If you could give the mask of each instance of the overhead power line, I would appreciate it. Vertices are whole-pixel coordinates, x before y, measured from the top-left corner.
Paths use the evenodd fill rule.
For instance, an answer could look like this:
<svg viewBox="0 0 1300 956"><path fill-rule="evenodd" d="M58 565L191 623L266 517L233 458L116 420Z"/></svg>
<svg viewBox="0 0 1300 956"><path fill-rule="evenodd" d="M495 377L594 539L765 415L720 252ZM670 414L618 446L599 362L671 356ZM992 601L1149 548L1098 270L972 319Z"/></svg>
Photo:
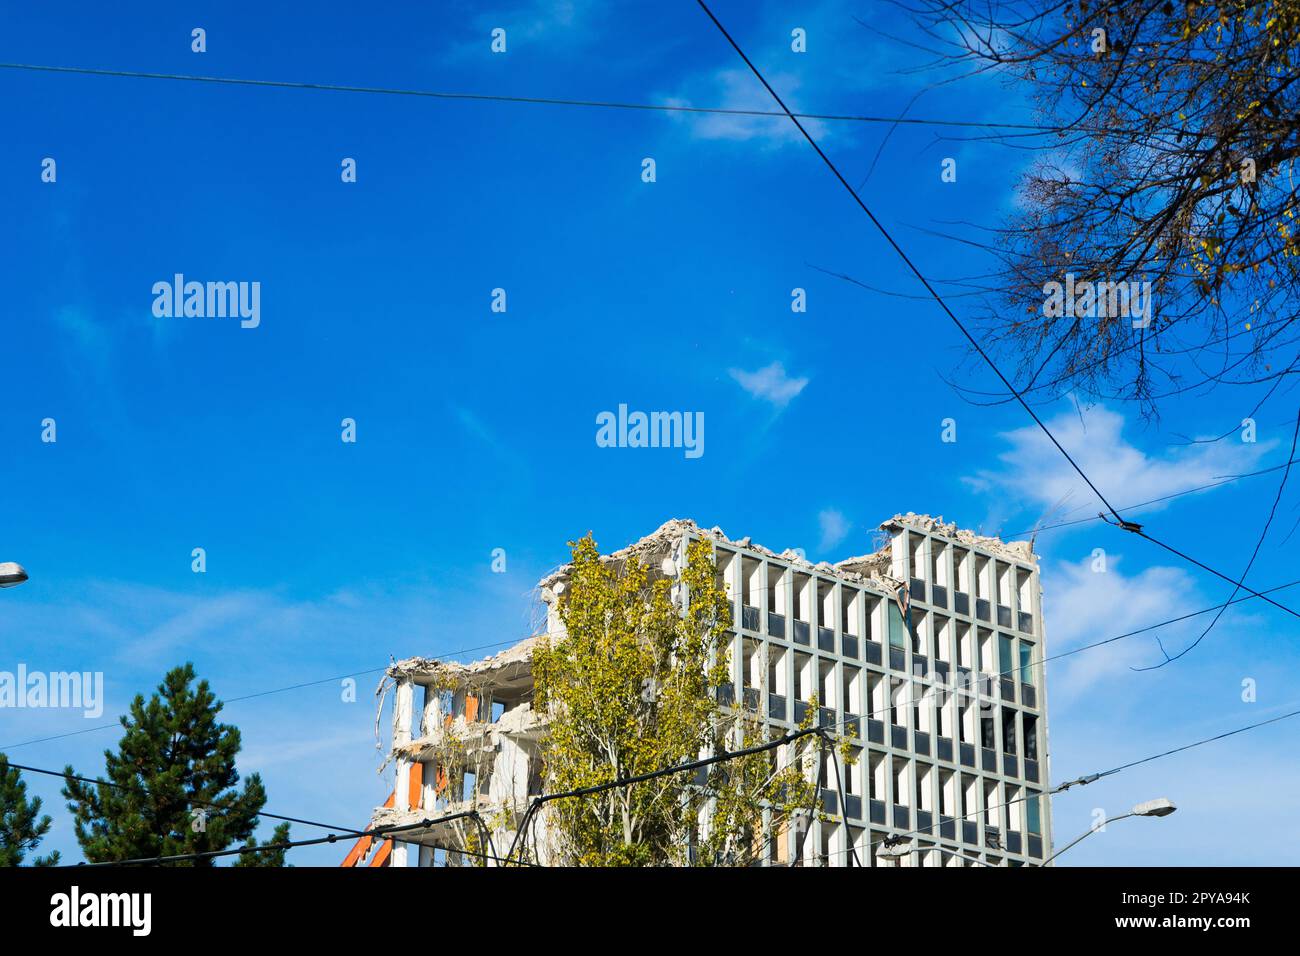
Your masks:
<svg viewBox="0 0 1300 956"><path fill-rule="evenodd" d="M1214 575L1242 590L1246 591L1295 617L1300 617L1300 613L1285 605L1249 587L1243 582L1223 573L1182 551L1155 538L1138 526L1123 529L1131 531L1146 540Z"/></svg>
<svg viewBox="0 0 1300 956"><path fill-rule="evenodd" d="M386 666L355 671L350 673L293 684L225 699L221 702L227 704L249 700L285 692L382 672L386 670ZM21 742L0 746L0 752L7 752L17 748L121 727L121 722L103 724L77 731L26 740ZM484 644L448 652L440 657L443 660L475 651L511 645L518 643L515 639Z"/></svg>
<svg viewBox="0 0 1300 956"><path fill-rule="evenodd" d="M822 727L813 727L792 732L772 741L733 751L728 751L672 767L640 774L610 782L552 794L542 794L532 800L506 855L510 859L527 828L532 815L545 804L557 800L595 795L623 786L627 786L678 773L691 771L734 759L770 750L815 734L824 734L827 730Z"/></svg>
<svg viewBox="0 0 1300 956"><path fill-rule="evenodd" d="M1300 459L1291 458L1287 461L1271 467L1237 475L1226 476L1200 485L1125 506L1120 510L1131 511L1184 496L1211 489L1243 479L1260 476L1284 469L1300 461ZM1013 539L1057 529L1093 522L1100 520L1095 514L1085 517L1057 522L1002 536L1005 539Z"/></svg>
<svg viewBox="0 0 1300 956"><path fill-rule="evenodd" d="M973 672L965 682L954 681L951 686L943 684L931 685L928 691L918 697L915 693L914 675L884 674L898 682L897 686L907 685L911 692L907 699L861 715L855 715L819 725L823 729L837 729L856 721L874 719L888 714L896 707L912 706L935 691L959 694L964 693L978 697L980 692L971 689L986 681L1015 676L1023 670L1020 664L998 672ZM1190 612L1127 632L1044 657L1031 658L1026 666L1032 667L1068 657L1149 632L1165 626L1213 612L1221 612L1225 607L1254 599L1256 595L1248 595ZM1265 594L1300 586L1300 579L1264 590Z"/></svg>
<svg viewBox="0 0 1300 956"><path fill-rule="evenodd" d="M1269 515L1260 533L1250 558L1241 574L1243 582L1251 571L1267 536L1270 530L1289 478L1300 434L1300 412L1298 412L1287 464L1275 496ZM1166 660L1150 669L1165 666L1183 656L1199 645L1216 625L1240 590L1240 585L1235 585L1228 599L1217 612L1215 616L1196 640L1172 657L1165 651L1163 643L1156 639Z"/></svg>
<svg viewBox="0 0 1300 956"><path fill-rule="evenodd" d="M1255 600L1255 595L1247 595L1222 604L1205 608L1121 634L1052 655L1030 660L1029 666L1040 665L1148 632L1167 625L1219 610L1229 605ZM303 818L280 815L264 811L259 816L326 829L343 831L350 836L374 835L365 831L355 830ZM888 707L821 726L817 729L842 728L845 724L884 715L892 708ZM233 701L254 698L281 691L310 686L339 679L326 678L316 681L303 682L287 687L229 699ZM69 776L64 772L22 764L8 762L9 766L22 771L62 778ZM982 679L1014 676L1021 668L1016 666L997 673L985 675ZM121 787L113 782L73 775L73 778L83 782ZM1286 589L1300 585L1300 579L1264 590L1265 594ZM502 644L507 642L498 642L454 652L448 656ZM189 802L225 809L222 805L194 800ZM485 857L504 862L504 858L484 854ZM914 698L906 703L915 703Z"/></svg>
<svg viewBox="0 0 1300 956"><path fill-rule="evenodd" d="M1142 527L1124 519L1059 442L983 349L884 226L875 216L804 127L799 119L848 120L868 122L908 123L912 124L1020 128L1034 128L1045 132L1061 129L1057 127L1040 127L1027 124L996 124L972 122L946 122L890 117L838 116L822 114L796 114L792 112L715 16L703 0L698 0L699 4L750 69L781 107L781 111L759 111L648 104L636 104L594 101L547 99L531 97L500 96L362 87L351 87L321 84L285 82L138 72L96 70L79 68L41 66L28 64L0 64L2 68L63 73L145 78L255 86L260 86L417 96L447 99L480 100L542 104L703 113L719 113L760 116L785 116L791 120L895 251L1006 387L1012 393L1043 432L1105 506L1120 528L1138 535L1215 575L1294 615L1296 612L1218 571L1143 532ZM824 734L827 728L817 727L788 734L774 741L735 752L728 752L688 763L604 784L553 794L546 794L533 799L518 833L524 832L529 818L535 811L547 802L560 799L583 797L667 775L689 771L713 764L774 748L814 733ZM1098 779L1144 763L1299 715L1300 709L1287 714L1131 762L1101 773L1060 785L1046 792L1051 793L1061 792L1072 786L1089 783ZM274 844L260 847L177 855L152 859L120 861L124 863L143 863L176 862L195 859L331 842L339 838L335 833L323 838ZM368 831L345 831L351 835L385 835L457 819L477 816L477 811L467 811L432 820L398 826L378 828ZM263 816L325 827L329 825L269 814ZM321 681L294 685L279 690L293 689L340 678L330 678ZM509 861L514 849L513 845L505 860ZM53 772L29 767L37 772ZM88 781L101 784L106 781Z"/></svg>
<svg viewBox="0 0 1300 956"><path fill-rule="evenodd" d="M1084 786L1141 765L1269 725L1300 716L1300 708L1278 716L1251 724L1125 763L1107 770L1086 775L1063 783L1042 792L1048 796L1066 791L1077 786ZM971 812L953 819L960 821L979 816L989 811L1020 803L1040 794L1026 795ZM920 828L883 838L869 843L871 847L909 837L928 833Z"/></svg>
<svg viewBox="0 0 1300 956"><path fill-rule="evenodd" d="M1300 708L1275 717L1209 737L1129 762L1099 773L1098 778L1114 775L1128 769L1214 742L1262 727L1300 716Z"/></svg>
<svg viewBox="0 0 1300 956"><path fill-rule="evenodd" d="M846 718L793 732L775 740L736 751L725 752L682 764L594 786L540 796L532 800L505 859L487 853L482 856L504 863L521 862L513 859L514 852L532 817L541 806L554 800L583 797L673 774L692 771L718 763L772 749L814 734L824 735L832 730L838 730L846 724L888 713L892 707L888 706L878 711ZM335 842L339 837L389 836L393 834L473 816L477 810L414 823L359 830L340 827L308 819L263 812L258 816L338 831L325 837L268 844L256 847L109 862L94 865L123 865L172 863ZM1054 793L1110 775L1140 764L1298 715L1300 710L1124 764L1100 773L1068 782L1045 792ZM1193 612L1058 654L1030 661L1031 665L1042 664L1139 634L1264 595L1253 594ZM60 772L28 765L10 763L16 769L58 777L69 776ZM995 674L985 675L978 680L1013 675L1021 669L1017 666ZM71 775L82 782L122 787L116 783ZM1300 585L1298 580L1267 589L1266 593ZM293 685L289 688L308 686L324 681L311 681ZM224 809L219 803L192 802ZM245 696L250 697L265 696L269 691ZM1002 806L1021 801L1017 800L996 806Z"/></svg>
<svg viewBox="0 0 1300 956"><path fill-rule="evenodd" d="M18 63L0 63L0 68L10 70L123 78L158 79L184 82L397 96L480 102L491 102L672 113L784 118L789 114L785 111L702 106L668 103L641 103L621 101L545 97L303 82L74 67ZM1017 130L1043 134L1076 132L1141 135L1136 131L1100 126L1058 126L1028 123L825 113L795 113L801 119L822 121L963 128ZM1180 131L1171 130L1169 136Z"/></svg>
<svg viewBox="0 0 1300 956"><path fill-rule="evenodd" d="M333 842L339 838L349 838L374 835L371 831L352 829L309 819L272 813L264 810L258 812L256 816L334 831L339 831L322 840L305 840L201 853L174 855L170 857L139 858L118 863L114 861L96 864L75 864L79 866L94 865L122 865L143 863L178 862L183 859L197 859L212 856L233 855L284 848L294 845L309 845L322 842ZM0 756L0 768L8 766L21 771L80 781L85 783L135 791L152 792L143 787L135 788L115 783L23 764L12 763ZM227 806L215 802L198 800L188 795L185 800L189 803L228 811ZM504 862L503 858L489 854L466 850L456 850L470 855Z"/></svg>
<svg viewBox="0 0 1300 956"><path fill-rule="evenodd" d="M1297 617L1300 613L1251 589L1247 585L1160 541L1144 531L1141 525L1124 519L1069 453L987 353L884 225L874 214L813 137L713 13L705 0L697 0L698 4L836 178L886 241L1006 388L1016 399L1038 427L1098 498L1113 518L1115 526L1127 532L1134 533L1207 571Z"/></svg>
<svg viewBox="0 0 1300 956"><path fill-rule="evenodd" d="M780 112L698 107L672 104L641 104L607 101L511 96L235 78L13 63L0 63L0 68L43 72L159 79L192 82L429 97L443 99L482 100L540 104L761 116L784 116L790 119L890 245L992 370L1115 519L1116 526L1142 536L1243 589L1260 596L1244 584L1189 557L1143 532L1140 525L1125 520L1075 461L1005 376L888 231L805 128L799 119L846 120L900 124L997 126L1061 131L1067 128L1041 126L1034 124L990 124L973 121L937 121L911 117L881 117L793 113L703 0L698 0L700 6L780 107ZM1300 613L1267 598L1268 602L1300 618Z"/></svg>
<svg viewBox="0 0 1300 956"><path fill-rule="evenodd" d="M458 812L409 824L391 825L355 831L344 829L343 833L331 833L322 837L278 842L254 847L208 851L152 857L142 857L116 861L105 861L78 865L89 867L139 865L156 865L197 861L255 852L277 851L304 846L321 845L355 837L376 836L388 837L395 833L407 832L447 822L478 817L478 810Z"/></svg>
<svg viewBox="0 0 1300 956"><path fill-rule="evenodd" d="M696 1L735 51L791 121L891 247L984 361L1001 381L1006 389L1014 395L1027 413L1117 520L1127 524L1060 442L986 352L884 225L875 215L792 111L713 13L704 0Z"/></svg>
<svg viewBox="0 0 1300 956"><path fill-rule="evenodd" d="M105 780L92 778L39 767L11 762L0 755L0 767L7 765L20 771L79 781L85 783L152 795L152 791L142 787L132 787ZM331 830L345 829L332 824L296 817L281 815L260 810L256 816ZM228 806L217 802L199 800L190 796L185 796L186 802L199 806L213 808L224 811L232 809Z"/></svg>
<svg viewBox="0 0 1300 956"><path fill-rule="evenodd" d="M602 784L539 796L533 799L503 863L521 863L511 857L533 813L545 803L561 799L580 798L670 775L692 771L710 765L769 750L812 735L826 735L828 727L821 726L795 731L769 742L696 760ZM477 819L481 816L476 808L405 824L396 824L302 840L286 841L254 847L85 864L89 866L152 865L183 862L254 852L262 852L329 843L354 836L386 837L461 819ZM1189 743L1062 783L1043 792L1048 795L1063 792L1156 760L1299 716L1299 709L1284 714ZM1027 796L974 811L956 819L962 820L1031 799ZM926 832L917 828L873 842L870 846Z"/></svg>
<svg viewBox="0 0 1300 956"><path fill-rule="evenodd" d="M519 827L516 838L505 858L506 863L521 863L511 858L520 834L524 833L533 811L544 804L555 800L588 796L670 775L692 771L710 765L773 749L814 734L825 734L824 728L814 727L792 732L774 740L735 751L727 751L708 757L628 777L602 784L538 796L531 801L529 809ZM409 823L388 825L321 837L267 844L256 847L139 858L82 865L92 866L147 865L185 862L253 852L262 852L335 842L340 838L372 836L386 837L461 819L480 819L477 808Z"/></svg>

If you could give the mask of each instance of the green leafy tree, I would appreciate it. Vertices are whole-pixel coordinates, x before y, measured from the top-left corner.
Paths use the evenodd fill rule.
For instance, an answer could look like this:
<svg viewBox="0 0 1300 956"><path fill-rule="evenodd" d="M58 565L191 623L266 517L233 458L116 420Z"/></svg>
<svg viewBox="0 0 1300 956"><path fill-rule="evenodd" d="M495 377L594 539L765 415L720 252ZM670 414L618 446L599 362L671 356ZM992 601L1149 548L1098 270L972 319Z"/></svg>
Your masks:
<svg viewBox="0 0 1300 956"><path fill-rule="evenodd" d="M547 711L549 726L544 752L550 793L602 784L770 740L769 733L754 717L719 706L717 688L730 682L730 603L718 579L710 545L696 540L688 546L687 565L675 581L649 570L633 555L620 562L603 561L590 535L571 545L572 563L559 611L566 633L533 653L536 706ZM793 815L814 813L817 793L809 778L814 737L711 766L705 780L692 773L673 774L579 798L559 800L548 805L548 827L563 863L571 865L746 865L765 853L772 834L785 835Z"/></svg>
<svg viewBox="0 0 1300 956"><path fill-rule="evenodd" d="M39 797L27 799L26 786L18 770L9 766L5 755L0 754L0 867L21 865L27 854L35 849L50 829L51 819L48 815L40 816L42 802ZM32 863L37 866L58 865L60 854L56 851L47 856L35 858Z"/></svg>
<svg viewBox="0 0 1300 956"><path fill-rule="evenodd" d="M148 703L138 694L121 722L125 730L117 752L105 751L107 782L87 783L76 779L69 765L63 793L74 816L76 837L88 862L98 862L223 850L239 843L251 849L258 845L253 834L267 797L259 774L250 775L239 791L235 759L242 745L238 728L217 722L223 704L214 697L206 680L196 683L194 667L188 663L169 671ZM242 865L283 865L284 850L240 854ZM276 829L272 843L288 839L287 824ZM212 865L210 859L197 861L194 865Z"/></svg>

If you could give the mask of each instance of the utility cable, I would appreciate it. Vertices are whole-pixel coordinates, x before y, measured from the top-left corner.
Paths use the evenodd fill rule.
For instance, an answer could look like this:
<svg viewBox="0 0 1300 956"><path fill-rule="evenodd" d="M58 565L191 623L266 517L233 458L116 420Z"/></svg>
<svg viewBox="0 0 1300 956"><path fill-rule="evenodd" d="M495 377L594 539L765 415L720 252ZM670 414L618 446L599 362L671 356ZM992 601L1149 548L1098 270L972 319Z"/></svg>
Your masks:
<svg viewBox="0 0 1300 956"><path fill-rule="evenodd" d="M790 114L783 111L598 100L473 93L419 89L348 85L103 69L3 62L0 69L123 78L154 79L214 84L401 96L480 102L491 102L675 113L764 117L784 117ZM854 122L860 123L1020 130L1038 134L1087 132L1113 134L1148 135L1138 131L1103 126L1083 127L1077 126L1065 127L1042 124L845 114L799 113L794 115L807 120Z"/></svg>
<svg viewBox="0 0 1300 956"><path fill-rule="evenodd" d="M994 372L1007 390L1012 394L1041 430L1112 515L1116 526L1146 539L1247 591L1252 591L1244 583L1233 579L1161 542L1143 531L1141 525L1124 519L1058 440L1017 389L1010 382L975 338L877 217L871 211L854 188L786 104L713 13L704 0L697 0L698 4L761 83L892 248L961 332L974 350ZM1297 617L1299 613L1265 596L1266 601Z"/></svg>

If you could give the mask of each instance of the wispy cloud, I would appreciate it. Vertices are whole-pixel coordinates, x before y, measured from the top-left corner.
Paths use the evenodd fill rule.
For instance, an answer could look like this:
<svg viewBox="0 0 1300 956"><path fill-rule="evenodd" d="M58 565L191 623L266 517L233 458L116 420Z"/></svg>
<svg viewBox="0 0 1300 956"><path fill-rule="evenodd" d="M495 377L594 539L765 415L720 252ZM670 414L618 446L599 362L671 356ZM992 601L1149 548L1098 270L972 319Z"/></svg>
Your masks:
<svg viewBox="0 0 1300 956"><path fill-rule="evenodd" d="M757 141L767 148L774 148L802 140L802 135L786 116L672 113L672 118L679 123L686 124L692 137L700 140ZM667 97L666 104L676 106L701 105L719 109L765 112L779 111L780 107L752 74L746 68L720 68L693 81L691 85L698 99L679 96ZM792 73L778 72L767 78L784 97L797 94L802 84L800 78ZM805 127L820 143L828 133L825 124L816 120L803 120Z"/></svg>
<svg viewBox="0 0 1300 956"><path fill-rule="evenodd" d="M106 374L110 363L112 341L104 325L96 321L83 307L65 306L55 310L53 314L55 327L71 341L79 359L91 365L102 379Z"/></svg>
<svg viewBox="0 0 1300 956"><path fill-rule="evenodd" d="M528 473L529 459L521 454L510 444L501 440L497 433L473 410L462 405L451 403L449 409L457 423L464 432L485 446L499 458L518 470L518 477L522 478Z"/></svg>
<svg viewBox="0 0 1300 956"><path fill-rule="evenodd" d="M776 361L767 366L751 372L735 368L729 369L730 376L747 392L753 397L769 402L779 408L783 408L794 398L799 395L809 382L806 377L791 378L780 361Z"/></svg>
<svg viewBox="0 0 1300 956"><path fill-rule="evenodd" d="M757 7L753 20L739 32L741 45L785 103L796 113L858 113L863 102L872 102L871 112L887 115L901 111L907 91L895 102L902 81L898 72L913 64L917 56L886 34L854 16L853 5L836 0L795 5L769 4ZM733 110L780 111L780 106L754 75L724 44L723 57L716 67L695 72L684 79L664 101L676 105L720 107ZM672 118L695 139L744 142L768 151L803 142L801 133L785 115L771 116L676 114ZM800 121L818 143L852 141L865 134L856 124L828 122L807 118ZM806 52L793 51L793 32L796 28L802 31Z"/></svg>
<svg viewBox="0 0 1300 956"><path fill-rule="evenodd" d="M852 523L837 509L829 508L821 511L818 516L818 520L821 534L819 546L822 552L836 546L843 541L852 527Z"/></svg>
<svg viewBox="0 0 1300 956"><path fill-rule="evenodd" d="M1262 457L1279 443L1275 440L1246 444L1231 436L1223 441L1181 446L1152 455L1124 438L1125 417L1102 406L1094 406L1081 416L1069 411L1047 422L1049 428L1090 479L1118 508L1183 491L1256 468ZM1061 454L1038 427L1030 425L1002 435L1011 448L998 456L1003 468L983 470L962 480L975 490L1047 509L1065 508L1067 512L1092 507L1096 498ZM1150 511L1163 509L1167 504L1162 502L1147 506Z"/></svg>
<svg viewBox="0 0 1300 956"><path fill-rule="evenodd" d="M1206 601L1199 596L1192 577L1180 567L1151 566L1130 577L1121 572L1122 557L1112 554L1053 565L1044 575L1051 580L1044 587L1045 614L1050 622L1051 653L1055 654L1135 630L1170 617L1170 608L1194 609ZM1160 652L1154 641L1157 636L1170 648L1181 648L1183 638L1194 639L1193 630L1204 624L1195 619L1100 647L1049 664L1052 695L1059 705L1065 705L1106 679L1131 673L1130 668L1160 661Z"/></svg>

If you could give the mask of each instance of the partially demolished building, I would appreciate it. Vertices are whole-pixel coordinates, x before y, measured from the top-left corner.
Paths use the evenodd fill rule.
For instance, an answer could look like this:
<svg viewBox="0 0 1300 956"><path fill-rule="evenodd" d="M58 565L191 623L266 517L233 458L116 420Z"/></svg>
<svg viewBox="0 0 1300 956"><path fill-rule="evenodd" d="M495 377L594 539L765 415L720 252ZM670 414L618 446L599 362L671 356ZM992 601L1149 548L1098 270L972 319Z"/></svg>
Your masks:
<svg viewBox="0 0 1300 956"><path fill-rule="evenodd" d="M712 543L719 577L732 599L731 685L720 689L722 703L756 713L779 734L798 728L816 700L816 720L850 743L842 788L822 790L822 810L801 834L783 832L767 840L770 865L1036 865L1051 855L1046 706L1042 662L1045 652L1038 569L1031 542L1004 543L928 516L908 513L882 523L883 546L873 553L832 564L810 564L797 551L776 552L679 519L604 560L619 561L632 554L671 577L684 563L687 543L698 538ZM385 768L394 774L394 792L370 820L370 827L405 827L391 837L359 840L344 866L500 865L533 799L544 791L546 715L533 710L530 655L539 642L564 638L557 607L566 586L566 567L542 579L538 588L548 611L545 630L496 655L465 666L417 657L390 665L383 688L394 693L392 739ZM543 816L530 825L529 846L542 864L550 852ZM880 853L887 840L913 846L906 857Z"/></svg>

